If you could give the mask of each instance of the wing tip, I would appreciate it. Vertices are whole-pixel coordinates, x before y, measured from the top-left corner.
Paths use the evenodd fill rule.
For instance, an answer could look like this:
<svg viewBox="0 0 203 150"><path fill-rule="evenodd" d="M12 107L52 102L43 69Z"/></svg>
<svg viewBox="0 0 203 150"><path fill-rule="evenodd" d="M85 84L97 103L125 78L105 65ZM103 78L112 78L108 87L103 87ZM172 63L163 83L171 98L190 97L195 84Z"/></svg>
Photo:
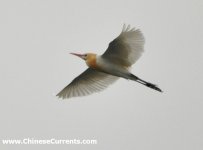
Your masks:
<svg viewBox="0 0 203 150"><path fill-rule="evenodd" d="M125 22L123 25L122 32L124 32L126 27L126 26Z"/></svg>
<svg viewBox="0 0 203 150"><path fill-rule="evenodd" d="M55 95L59 100L63 100L71 98L69 97L65 94L61 92L63 91L60 92L56 95Z"/></svg>
<svg viewBox="0 0 203 150"><path fill-rule="evenodd" d="M66 98L64 96L57 94L56 97L60 100L64 100Z"/></svg>
<svg viewBox="0 0 203 150"><path fill-rule="evenodd" d="M131 27L131 25L130 24L126 25L124 22L123 25L122 32L120 33L127 32L131 32L138 31L142 31L139 29L134 28L136 27Z"/></svg>

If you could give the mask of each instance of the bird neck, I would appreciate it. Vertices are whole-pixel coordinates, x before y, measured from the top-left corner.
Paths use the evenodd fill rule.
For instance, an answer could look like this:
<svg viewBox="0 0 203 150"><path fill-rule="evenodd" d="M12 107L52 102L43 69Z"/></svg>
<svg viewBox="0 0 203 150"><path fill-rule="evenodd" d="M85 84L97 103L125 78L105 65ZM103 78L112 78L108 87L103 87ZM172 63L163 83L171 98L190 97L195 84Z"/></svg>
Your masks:
<svg viewBox="0 0 203 150"><path fill-rule="evenodd" d="M91 68L96 68L97 67L96 62L96 54L91 54L90 56L89 54L86 60L87 67L88 66Z"/></svg>

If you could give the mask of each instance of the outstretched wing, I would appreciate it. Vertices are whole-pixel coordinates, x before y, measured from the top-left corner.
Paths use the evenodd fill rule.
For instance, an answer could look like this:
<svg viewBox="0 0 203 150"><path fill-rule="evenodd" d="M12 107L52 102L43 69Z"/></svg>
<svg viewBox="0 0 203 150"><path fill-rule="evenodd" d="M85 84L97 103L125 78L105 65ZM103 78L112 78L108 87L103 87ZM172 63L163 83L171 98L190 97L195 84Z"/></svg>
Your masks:
<svg viewBox="0 0 203 150"><path fill-rule="evenodd" d="M112 62L125 67L129 67L137 61L141 55L144 50L144 44L145 42L144 37L140 30L138 29L132 28L131 29L129 24L127 27L124 24L123 29L119 36L111 42L110 42L109 46L105 52L102 56L103 58L107 59Z"/></svg>
<svg viewBox="0 0 203 150"><path fill-rule="evenodd" d="M89 95L95 92L98 92L103 90L118 79L119 78L105 73L94 70L94 69L89 68L86 70L72 81L72 82L61 91L57 94L58 97L63 99L68 98L74 97L83 96Z"/></svg>

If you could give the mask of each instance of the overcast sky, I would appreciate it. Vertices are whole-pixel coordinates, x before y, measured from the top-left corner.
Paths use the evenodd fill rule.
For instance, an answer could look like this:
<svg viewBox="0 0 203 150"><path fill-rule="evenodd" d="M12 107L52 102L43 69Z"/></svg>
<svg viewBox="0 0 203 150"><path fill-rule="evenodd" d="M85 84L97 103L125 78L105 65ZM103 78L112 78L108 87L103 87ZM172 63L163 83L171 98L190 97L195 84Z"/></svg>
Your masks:
<svg viewBox="0 0 203 150"><path fill-rule="evenodd" d="M25 138L46 139L54 138L59 139L98 139L98 145L4 145L0 144L5 149L10 149L18 147L22 149L53 149L102 150L106 149L117 150L126 149L149 150L203 150L203 101L202 87L203 83L203 19L203 1L199 0L127 0L123 1L113 0L104 0L100 1L94 0L83 1L73 0L31 0L5 1L1 0L0 5L0 66L1 70L0 77L0 116L1 120L0 127L0 139L6 139L10 138L21 139ZM55 95L78 75L87 68L86 64L80 59L69 54L69 52L76 52L80 53L91 52L101 54L106 50L108 43L120 33L124 22L142 30L146 40L145 47L145 52L132 69L132 73L145 80L157 84L165 93L159 93L135 82L121 79L104 91L88 96L60 101Z"/></svg>

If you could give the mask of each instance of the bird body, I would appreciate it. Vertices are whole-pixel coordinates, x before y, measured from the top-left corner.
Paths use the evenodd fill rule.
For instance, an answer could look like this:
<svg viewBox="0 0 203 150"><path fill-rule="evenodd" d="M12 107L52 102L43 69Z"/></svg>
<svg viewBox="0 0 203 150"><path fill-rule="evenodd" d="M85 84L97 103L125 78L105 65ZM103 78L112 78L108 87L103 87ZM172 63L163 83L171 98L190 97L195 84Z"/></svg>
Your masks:
<svg viewBox="0 0 203 150"><path fill-rule="evenodd" d="M113 75L118 77L122 77L127 79L127 76L129 73L128 69L124 66L119 65L108 59L103 58L100 54L99 56L97 56L96 66L98 67L97 69L105 73Z"/></svg>
<svg viewBox="0 0 203 150"><path fill-rule="evenodd" d="M83 96L91 94L103 90L120 78L123 78L135 81L155 90L162 92L157 86L151 83L145 81L132 74L129 69L139 58L144 50L144 37L139 29L135 30L133 27L132 30L128 24L127 28L124 24L122 31L119 36L110 43L107 49L104 54L100 55L92 53L80 54L74 53L70 53L81 58L87 63L88 69L81 74L77 77L67 86L60 92L56 95L62 98L67 98L79 96Z"/></svg>

